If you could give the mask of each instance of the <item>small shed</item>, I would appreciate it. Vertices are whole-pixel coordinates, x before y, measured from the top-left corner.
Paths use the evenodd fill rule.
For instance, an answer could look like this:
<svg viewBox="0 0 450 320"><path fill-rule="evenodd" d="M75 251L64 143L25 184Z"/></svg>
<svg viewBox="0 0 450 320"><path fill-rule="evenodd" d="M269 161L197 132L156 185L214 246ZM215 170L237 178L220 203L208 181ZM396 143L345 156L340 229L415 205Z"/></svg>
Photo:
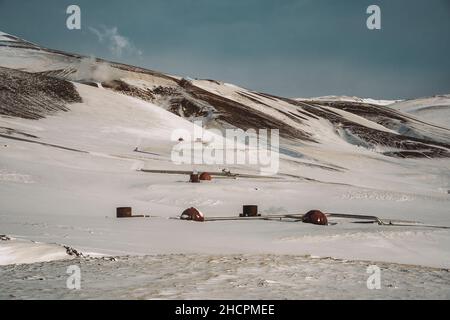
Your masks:
<svg viewBox="0 0 450 320"><path fill-rule="evenodd" d="M116 208L116 217L119 218L125 218L132 217L132 208L130 207L120 207Z"/></svg>

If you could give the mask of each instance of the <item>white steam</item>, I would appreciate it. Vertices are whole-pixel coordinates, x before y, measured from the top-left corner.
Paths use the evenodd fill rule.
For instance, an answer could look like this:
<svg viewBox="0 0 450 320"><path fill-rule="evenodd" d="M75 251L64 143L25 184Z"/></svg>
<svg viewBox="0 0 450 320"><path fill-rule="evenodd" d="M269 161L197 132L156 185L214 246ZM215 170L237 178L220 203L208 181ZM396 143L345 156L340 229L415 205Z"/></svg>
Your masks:
<svg viewBox="0 0 450 320"><path fill-rule="evenodd" d="M76 80L82 81L105 82L120 79L121 72L117 69L112 67L109 63L96 61L94 57L82 58L79 63L75 66L77 71L74 76L75 76Z"/></svg>
<svg viewBox="0 0 450 320"><path fill-rule="evenodd" d="M140 56L142 55L142 51L135 47L129 39L119 33L117 27L113 27L109 28L104 26L99 30L93 27L89 27L89 30L97 37L99 42L107 44L109 51L116 57L121 57L124 52L130 54L134 54Z"/></svg>

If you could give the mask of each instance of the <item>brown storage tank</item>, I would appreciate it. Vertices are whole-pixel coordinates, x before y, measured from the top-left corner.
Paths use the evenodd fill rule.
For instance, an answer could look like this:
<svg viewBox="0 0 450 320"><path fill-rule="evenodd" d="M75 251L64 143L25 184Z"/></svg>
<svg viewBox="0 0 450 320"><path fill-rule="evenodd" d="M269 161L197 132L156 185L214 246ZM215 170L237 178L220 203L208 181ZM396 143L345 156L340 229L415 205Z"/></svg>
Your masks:
<svg viewBox="0 0 450 320"><path fill-rule="evenodd" d="M130 207L119 207L117 208L116 209L116 214L117 218L122 218L131 217L132 215L132 208Z"/></svg>
<svg viewBox="0 0 450 320"><path fill-rule="evenodd" d="M243 205L243 213L239 215L242 217L251 217L260 216L258 213L258 209L257 205Z"/></svg>
<svg viewBox="0 0 450 320"><path fill-rule="evenodd" d="M190 176L190 178L189 182L194 183L198 183L200 182L199 175L200 174L194 173L193 172Z"/></svg>

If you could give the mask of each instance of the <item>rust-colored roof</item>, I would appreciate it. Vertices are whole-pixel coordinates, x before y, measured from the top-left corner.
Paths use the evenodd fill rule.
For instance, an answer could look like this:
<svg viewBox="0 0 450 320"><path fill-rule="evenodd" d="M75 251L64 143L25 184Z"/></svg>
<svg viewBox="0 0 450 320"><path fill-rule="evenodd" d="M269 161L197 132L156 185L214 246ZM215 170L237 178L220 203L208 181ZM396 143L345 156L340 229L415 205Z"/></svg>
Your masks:
<svg viewBox="0 0 450 320"><path fill-rule="evenodd" d="M319 210L311 210L304 215L302 219L302 222L306 223L310 223L318 225L326 225L329 223L325 214Z"/></svg>
<svg viewBox="0 0 450 320"><path fill-rule="evenodd" d="M192 207L183 211L183 212L180 217L180 219L185 220L191 220L201 222L205 221L204 220L204 215L197 209L193 207Z"/></svg>
<svg viewBox="0 0 450 320"><path fill-rule="evenodd" d="M211 175L207 172L202 172L204 173L201 173L199 178L200 180L204 180L208 181L212 180L212 179Z"/></svg>

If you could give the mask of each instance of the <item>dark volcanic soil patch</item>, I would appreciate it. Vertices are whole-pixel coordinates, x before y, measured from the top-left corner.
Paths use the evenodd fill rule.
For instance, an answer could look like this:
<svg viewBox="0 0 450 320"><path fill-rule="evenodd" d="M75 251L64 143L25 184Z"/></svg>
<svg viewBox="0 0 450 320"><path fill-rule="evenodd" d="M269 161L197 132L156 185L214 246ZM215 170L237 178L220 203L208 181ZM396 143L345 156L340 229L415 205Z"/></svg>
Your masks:
<svg viewBox="0 0 450 320"><path fill-rule="evenodd" d="M256 98L251 96L251 95L246 93L242 91L240 93L238 90L237 94L255 103L263 105L270 108L274 108L273 107L261 101Z"/></svg>
<svg viewBox="0 0 450 320"><path fill-rule="evenodd" d="M168 110L169 111L179 116L190 118L188 117L204 117L208 115L208 111L200 106L194 102L182 96L175 96L169 99L170 106Z"/></svg>
<svg viewBox="0 0 450 320"><path fill-rule="evenodd" d="M388 156L403 157L450 157L450 143L443 143L435 140L412 137L378 130L364 126L358 123L348 120L337 113L329 110L317 104L313 105L309 103L286 99L286 101L298 106L304 110L317 116L328 120L336 127L342 128L355 135L373 147L380 146L398 149L398 151L387 151L382 153ZM351 106L347 104L346 110L342 104L340 108L356 114L363 115L369 119L383 116L387 119L391 114L389 111L377 106L365 105L366 109L362 109L355 105ZM398 115L392 114L393 119L398 118L398 120L407 121Z"/></svg>
<svg viewBox="0 0 450 320"><path fill-rule="evenodd" d="M237 102L219 95L212 93L191 84L190 82L181 80L179 83L190 95L196 99L203 101L214 107L219 115L217 119L241 129L246 130L254 128L276 129L280 129L280 136L287 138L315 142L309 133L300 130L290 126L278 119L262 112L256 110Z"/></svg>
<svg viewBox="0 0 450 320"><path fill-rule="evenodd" d="M208 115L211 109L209 105L199 102L194 99L181 88L176 87L158 86L151 91L157 97L156 99L160 101L156 103L161 104L159 102L164 101L162 104L167 104L167 110L174 114L184 118L197 117L204 117Z"/></svg>
<svg viewBox="0 0 450 320"><path fill-rule="evenodd" d="M68 104L73 103L82 102L82 100L73 84L67 81L38 74L34 74L16 70L0 67L0 115L4 115L29 119L39 119L55 113L59 111L69 111Z"/></svg>
<svg viewBox="0 0 450 320"><path fill-rule="evenodd" d="M130 85L123 81L119 80L111 80L113 81L103 82L102 85L105 88L111 89L120 93L134 97L139 98L145 101L153 101L154 97L150 89L146 89L146 90Z"/></svg>

